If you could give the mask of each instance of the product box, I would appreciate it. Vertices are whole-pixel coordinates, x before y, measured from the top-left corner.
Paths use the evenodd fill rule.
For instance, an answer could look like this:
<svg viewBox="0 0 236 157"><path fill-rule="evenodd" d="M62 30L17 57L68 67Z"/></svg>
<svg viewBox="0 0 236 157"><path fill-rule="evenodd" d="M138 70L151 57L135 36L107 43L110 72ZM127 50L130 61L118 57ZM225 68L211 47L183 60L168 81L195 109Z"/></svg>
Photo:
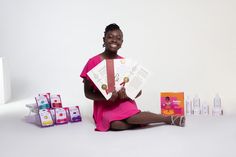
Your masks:
<svg viewBox="0 0 236 157"><path fill-rule="evenodd" d="M51 108L51 104L50 100L51 102L50 97L50 93L42 93L38 95L41 96L45 96L47 99L50 106Z"/></svg>
<svg viewBox="0 0 236 157"><path fill-rule="evenodd" d="M62 103L60 95L58 95L54 94L56 95L51 95L50 98L51 104L51 108L62 108Z"/></svg>
<svg viewBox="0 0 236 157"><path fill-rule="evenodd" d="M39 110L39 116L42 128L43 127L50 126L54 125L53 119L51 114L50 109L43 109Z"/></svg>
<svg viewBox="0 0 236 157"><path fill-rule="evenodd" d="M161 92L160 96L161 98L161 113L164 115L177 115L181 116L184 115L184 92Z"/></svg>
<svg viewBox="0 0 236 157"><path fill-rule="evenodd" d="M69 107L68 112L69 110L69 116L70 122L78 122L82 120L81 117L79 106L71 106L73 107Z"/></svg>
<svg viewBox="0 0 236 157"><path fill-rule="evenodd" d="M36 96L35 99L39 110L40 109L46 109L50 108L50 105L46 96L42 95L38 95L40 96Z"/></svg>
<svg viewBox="0 0 236 157"><path fill-rule="evenodd" d="M56 108L54 109L55 111L55 123L58 124L63 124L68 123L68 121L67 112L68 108Z"/></svg>

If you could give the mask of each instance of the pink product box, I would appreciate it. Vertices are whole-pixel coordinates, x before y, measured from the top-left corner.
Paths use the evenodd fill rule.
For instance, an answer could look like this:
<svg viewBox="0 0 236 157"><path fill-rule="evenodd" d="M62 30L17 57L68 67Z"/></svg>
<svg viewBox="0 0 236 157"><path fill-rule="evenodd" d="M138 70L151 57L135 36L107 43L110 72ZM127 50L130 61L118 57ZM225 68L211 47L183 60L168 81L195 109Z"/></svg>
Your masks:
<svg viewBox="0 0 236 157"><path fill-rule="evenodd" d="M43 109L39 110L39 116L40 122L42 127L53 126L54 124L53 119L51 114L50 109Z"/></svg>
<svg viewBox="0 0 236 157"><path fill-rule="evenodd" d="M62 108L62 103L60 95L52 95L50 96L51 108Z"/></svg>
<svg viewBox="0 0 236 157"><path fill-rule="evenodd" d="M82 120L80 112L79 106L72 106L74 107L69 107L68 109L68 113L70 122L78 122Z"/></svg>
<svg viewBox="0 0 236 157"><path fill-rule="evenodd" d="M68 119L67 112L68 108L56 108L54 109L55 113L55 123L58 124L64 124L68 123L69 120Z"/></svg>

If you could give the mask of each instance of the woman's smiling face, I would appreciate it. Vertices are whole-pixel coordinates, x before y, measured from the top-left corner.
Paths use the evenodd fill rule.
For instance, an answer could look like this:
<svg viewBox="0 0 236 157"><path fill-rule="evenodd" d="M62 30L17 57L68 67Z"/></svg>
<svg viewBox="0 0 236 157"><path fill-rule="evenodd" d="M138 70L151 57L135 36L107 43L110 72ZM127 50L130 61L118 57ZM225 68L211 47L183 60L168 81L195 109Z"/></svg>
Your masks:
<svg viewBox="0 0 236 157"><path fill-rule="evenodd" d="M121 30L111 30L113 31L109 31L107 32L105 37L103 38L106 50L107 51L112 52L116 52L120 49L123 42L123 32L122 34Z"/></svg>

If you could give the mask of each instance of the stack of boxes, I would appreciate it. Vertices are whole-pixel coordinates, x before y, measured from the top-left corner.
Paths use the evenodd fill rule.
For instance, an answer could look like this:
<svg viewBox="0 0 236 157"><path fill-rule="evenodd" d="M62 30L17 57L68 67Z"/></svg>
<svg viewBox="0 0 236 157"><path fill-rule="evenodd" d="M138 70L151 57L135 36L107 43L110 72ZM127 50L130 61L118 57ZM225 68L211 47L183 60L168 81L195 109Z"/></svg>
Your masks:
<svg viewBox="0 0 236 157"><path fill-rule="evenodd" d="M40 125L43 127L52 126L55 124L66 124L69 122L78 122L82 120L81 117L79 106L65 107L62 106L62 103L60 95L50 95L50 93L47 93L43 94L39 94L39 95L35 97L36 103L34 104L25 105L30 109L29 117L33 111L35 113L37 114L35 115L39 117Z"/></svg>

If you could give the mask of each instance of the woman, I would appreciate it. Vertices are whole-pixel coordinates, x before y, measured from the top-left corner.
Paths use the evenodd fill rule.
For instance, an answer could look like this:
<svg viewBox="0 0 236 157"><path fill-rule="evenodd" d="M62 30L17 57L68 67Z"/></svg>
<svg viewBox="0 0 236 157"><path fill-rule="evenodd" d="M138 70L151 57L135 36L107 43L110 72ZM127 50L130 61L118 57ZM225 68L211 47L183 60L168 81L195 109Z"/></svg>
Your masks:
<svg viewBox="0 0 236 157"><path fill-rule="evenodd" d="M123 88L119 91L113 91L110 99L106 100L93 83L87 74L90 70L98 64L105 59L117 59L124 58L117 54L122 45L123 41L123 34L120 28L117 24L111 24L106 27L104 34L103 40L104 42L103 47L106 49L101 53L89 59L82 72L80 76L84 79L84 90L85 96L89 99L94 100L94 111L93 115L96 126L95 130L99 131L118 130L125 130L129 129L134 128L152 123L162 123L175 125L180 126L185 126L185 116L166 116L149 112L143 112L138 109L136 104L134 100L132 100L126 95L125 88ZM136 97L137 99L141 94L141 90Z"/></svg>

